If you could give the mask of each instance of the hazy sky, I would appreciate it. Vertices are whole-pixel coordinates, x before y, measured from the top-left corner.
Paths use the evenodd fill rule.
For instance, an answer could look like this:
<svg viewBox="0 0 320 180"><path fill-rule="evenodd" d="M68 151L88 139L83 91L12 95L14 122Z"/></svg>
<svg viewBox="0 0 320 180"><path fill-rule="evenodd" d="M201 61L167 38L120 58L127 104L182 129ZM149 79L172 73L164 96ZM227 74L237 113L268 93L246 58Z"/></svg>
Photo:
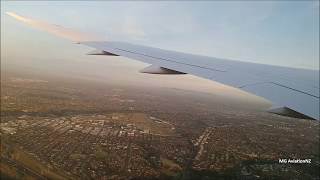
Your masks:
<svg viewBox="0 0 320 180"><path fill-rule="evenodd" d="M75 2L71 1L65 2L61 1L55 2L5 2L1 1L1 33L7 37L1 39L1 43L6 45L6 56L20 56L14 53L19 49L23 55L32 57L46 54L55 55L51 58L71 57L76 50L62 40L31 29L4 14L8 10L21 15L47 21L83 31L96 33L104 39L126 41L158 47L166 49L175 50L224 58L268 64L314 69L319 69L319 1L283 1L279 2L267 1L260 2L250 1L232 1L224 2L220 1L186 2L177 1L173 2L158 1L154 2L146 2L142 1L134 2L108 2L98 1L94 2L84 1ZM43 43L42 48L37 47L36 43ZM53 45L58 45L52 50ZM26 44L32 39L32 43Z"/></svg>

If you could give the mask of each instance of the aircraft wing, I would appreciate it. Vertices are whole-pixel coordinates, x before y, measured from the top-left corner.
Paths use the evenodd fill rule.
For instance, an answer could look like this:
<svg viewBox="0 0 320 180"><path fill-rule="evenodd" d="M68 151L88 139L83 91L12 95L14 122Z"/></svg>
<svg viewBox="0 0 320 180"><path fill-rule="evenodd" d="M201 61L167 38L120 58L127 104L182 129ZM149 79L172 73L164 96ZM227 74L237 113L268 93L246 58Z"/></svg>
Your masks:
<svg viewBox="0 0 320 180"><path fill-rule="evenodd" d="M145 73L168 74L182 74L186 73L212 80L234 87L238 88L262 97L272 102L275 106L284 108L273 110L274 113L303 118L315 119L319 119L319 70L310 70L251 63L224 59L197 55L167 50L122 42L108 41L89 41L83 40L81 33L71 33L71 30L56 25L52 25L48 23L38 21L20 16L13 13L6 13L32 26L72 40L84 45L98 49L92 55L113 55L122 56L151 64L151 66L140 71Z"/></svg>

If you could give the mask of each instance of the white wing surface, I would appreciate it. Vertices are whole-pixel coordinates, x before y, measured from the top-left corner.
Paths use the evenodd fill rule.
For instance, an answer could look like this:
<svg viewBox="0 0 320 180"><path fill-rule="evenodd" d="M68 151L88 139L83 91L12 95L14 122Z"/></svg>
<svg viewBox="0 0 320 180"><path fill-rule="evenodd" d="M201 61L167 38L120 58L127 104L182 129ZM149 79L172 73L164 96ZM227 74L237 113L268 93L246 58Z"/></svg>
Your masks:
<svg viewBox="0 0 320 180"><path fill-rule="evenodd" d="M55 25L30 19L11 13L6 13L16 18L33 26L72 40L77 42L97 49L94 55L117 55L141 61L152 65L152 69L151 73L177 74L186 73L212 80L235 87L262 97L274 103L277 107L282 106L300 115L297 117L319 119L319 70L313 70L299 69L252 63L196 55L166 50L127 43L110 41L83 41L82 34L78 33L70 33L71 30ZM80 37L75 38L74 34ZM147 69L142 72L148 72Z"/></svg>

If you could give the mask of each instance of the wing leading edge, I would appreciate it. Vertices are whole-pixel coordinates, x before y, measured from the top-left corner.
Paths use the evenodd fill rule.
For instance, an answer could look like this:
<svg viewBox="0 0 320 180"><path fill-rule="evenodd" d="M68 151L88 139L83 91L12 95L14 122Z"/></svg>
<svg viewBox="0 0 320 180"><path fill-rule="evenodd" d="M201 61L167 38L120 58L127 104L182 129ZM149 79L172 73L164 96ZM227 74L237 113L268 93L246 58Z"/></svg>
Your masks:
<svg viewBox="0 0 320 180"><path fill-rule="evenodd" d="M69 29L43 22L38 21L20 16L10 12L10 15L21 21L31 25L36 28L41 29L72 40L76 40L80 43L96 49L100 52L105 52L98 55L114 55L123 56L128 58L137 60L160 67L161 70L165 69L173 72L186 73L212 80L235 87L254 94L263 97L272 102L277 106L282 106L293 110L310 118L319 120L319 71L275 66L243 62L204 56L190 54L137 45L122 42L104 41L78 41L79 35L75 38Z"/></svg>

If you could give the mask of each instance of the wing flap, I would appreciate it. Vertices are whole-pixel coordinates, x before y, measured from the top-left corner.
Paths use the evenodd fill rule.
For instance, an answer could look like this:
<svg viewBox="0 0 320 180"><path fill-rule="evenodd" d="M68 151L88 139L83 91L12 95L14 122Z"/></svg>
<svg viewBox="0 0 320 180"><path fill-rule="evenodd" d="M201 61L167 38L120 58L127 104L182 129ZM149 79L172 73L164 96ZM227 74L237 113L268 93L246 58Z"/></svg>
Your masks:
<svg viewBox="0 0 320 180"><path fill-rule="evenodd" d="M307 119L313 119L314 121L314 118L307 116L304 114L302 114L289 108L285 107L279 107L281 108L277 108L268 110L268 112L284 116L292 117L296 118Z"/></svg>
<svg viewBox="0 0 320 180"><path fill-rule="evenodd" d="M254 94L265 98L269 100L278 106L283 106L304 114L315 119L319 118L319 98L297 91L281 86L271 83L263 83L259 84L251 85L240 88L243 90Z"/></svg>

